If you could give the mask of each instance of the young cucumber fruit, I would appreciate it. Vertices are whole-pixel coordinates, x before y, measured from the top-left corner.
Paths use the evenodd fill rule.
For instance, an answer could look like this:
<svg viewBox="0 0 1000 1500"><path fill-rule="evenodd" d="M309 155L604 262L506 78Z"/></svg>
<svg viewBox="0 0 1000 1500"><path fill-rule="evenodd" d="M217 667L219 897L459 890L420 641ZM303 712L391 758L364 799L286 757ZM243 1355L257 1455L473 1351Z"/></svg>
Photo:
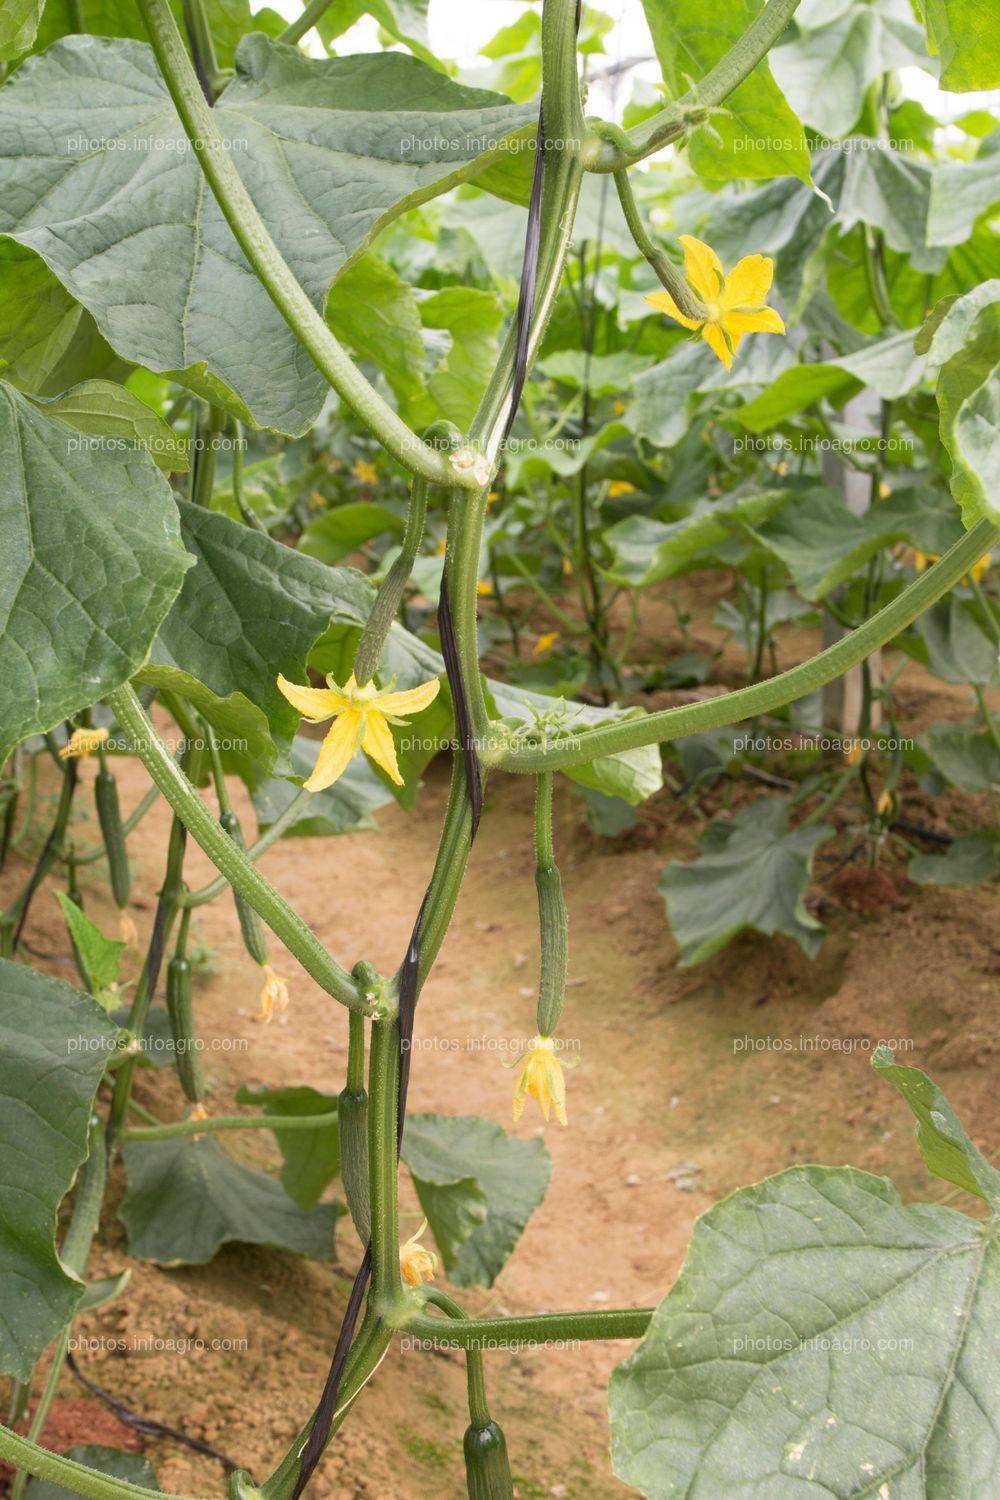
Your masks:
<svg viewBox="0 0 1000 1500"><path fill-rule="evenodd" d="M100 828L108 861L112 893L117 906L121 909L127 905L130 889L130 873L120 811L117 783L113 773L105 769L100 769L95 780L95 800Z"/></svg>
<svg viewBox="0 0 1000 1500"><path fill-rule="evenodd" d="M196 1045L193 1010L193 990L190 964L186 958L174 956L168 965L166 987L167 1007L174 1041L177 1072L185 1096L191 1103L199 1103L205 1093L201 1065Z"/></svg>
<svg viewBox="0 0 1000 1500"><path fill-rule="evenodd" d="M513 1500L513 1484L505 1440L502 1430L493 1420L485 1426L469 1425L464 1437L464 1450L469 1500Z"/></svg>

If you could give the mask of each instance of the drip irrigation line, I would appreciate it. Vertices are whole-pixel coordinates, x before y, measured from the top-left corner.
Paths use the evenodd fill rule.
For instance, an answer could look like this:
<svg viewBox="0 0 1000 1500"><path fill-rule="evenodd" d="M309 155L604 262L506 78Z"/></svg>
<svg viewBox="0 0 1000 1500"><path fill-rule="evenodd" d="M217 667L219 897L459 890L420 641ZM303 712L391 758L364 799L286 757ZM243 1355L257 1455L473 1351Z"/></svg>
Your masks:
<svg viewBox="0 0 1000 1500"><path fill-rule="evenodd" d="M85 1376L79 1367L72 1353L66 1352L66 1365L72 1375L85 1387L109 1406L126 1426L146 1436L167 1437L222 1464L229 1471L235 1471L241 1466L205 1441L193 1438L181 1431L154 1419L146 1418L133 1411L108 1391Z"/></svg>

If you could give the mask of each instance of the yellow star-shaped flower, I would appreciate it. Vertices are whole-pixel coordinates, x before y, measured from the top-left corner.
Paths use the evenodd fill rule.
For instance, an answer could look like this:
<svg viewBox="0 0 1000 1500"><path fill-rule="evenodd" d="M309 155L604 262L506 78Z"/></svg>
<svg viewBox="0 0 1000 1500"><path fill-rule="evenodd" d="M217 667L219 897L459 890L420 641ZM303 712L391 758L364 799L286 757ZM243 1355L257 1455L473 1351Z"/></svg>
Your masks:
<svg viewBox="0 0 1000 1500"><path fill-rule="evenodd" d="M341 776L356 753L361 749L399 785L403 785L389 724L405 725L408 721L399 715L417 713L427 708L437 695L440 685L437 677L407 692L380 691L372 681L359 688L353 674L342 688L328 676L328 687L320 689L290 683L280 674L277 679L279 689L292 706L309 722L321 722L333 716L334 722L324 740L313 772L303 785L313 793L327 788Z"/></svg>
<svg viewBox="0 0 1000 1500"><path fill-rule="evenodd" d="M68 742L60 749L59 754L61 759L87 758L109 738L109 732L105 727L95 729L83 728L75 729L70 736Z"/></svg>
<svg viewBox="0 0 1000 1500"><path fill-rule="evenodd" d="M753 332L785 333L785 327L779 313L764 304L773 279L773 263L770 258L756 254L742 258L727 276L716 253L705 243L690 235L681 235L684 250L686 279L704 303L708 314L704 322L692 319L681 313L671 295L665 290L647 295L645 301L686 327L699 332L721 361L730 368L743 334Z"/></svg>
<svg viewBox="0 0 1000 1500"><path fill-rule="evenodd" d="M352 468L352 474L364 484L371 486L376 485L378 478L378 473L375 465L358 457Z"/></svg>

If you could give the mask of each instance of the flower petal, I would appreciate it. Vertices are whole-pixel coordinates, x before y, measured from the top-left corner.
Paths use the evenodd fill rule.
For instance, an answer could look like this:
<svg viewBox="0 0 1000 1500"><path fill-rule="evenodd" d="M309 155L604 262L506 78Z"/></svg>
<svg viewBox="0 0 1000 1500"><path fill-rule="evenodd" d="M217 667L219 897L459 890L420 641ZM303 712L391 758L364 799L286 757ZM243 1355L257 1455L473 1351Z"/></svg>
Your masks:
<svg viewBox="0 0 1000 1500"><path fill-rule="evenodd" d="M775 309L768 307L763 307L758 310L750 312L728 312L723 315L722 326L733 337L752 332L764 332L785 333L785 324Z"/></svg>
<svg viewBox="0 0 1000 1500"><path fill-rule="evenodd" d="M282 694L302 716L313 722L320 722L347 706L347 701L342 695L332 692L329 688L318 689L289 682L280 673L277 678L277 685Z"/></svg>
<svg viewBox="0 0 1000 1500"><path fill-rule="evenodd" d="M731 368L733 356L740 340L741 335L737 333L731 336L732 350L720 326L706 323L702 330L702 335L713 351L727 368Z"/></svg>
<svg viewBox="0 0 1000 1500"><path fill-rule="evenodd" d="M383 715L377 706L372 705L364 716L364 727L361 745L365 753L382 768L398 786L404 784L398 768L396 753L391 731Z"/></svg>
<svg viewBox="0 0 1000 1500"><path fill-rule="evenodd" d="M304 785L310 792L317 792L330 786L341 776L358 748L358 739L364 717L356 710L347 709L340 713L324 739L314 770Z"/></svg>
<svg viewBox="0 0 1000 1500"><path fill-rule="evenodd" d="M566 1093L565 1080L560 1063L555 1057L550 1057L548 1065L548 1085L555 1115L560 1124L564 1126L568 1124L565 1105Z"/></svg>
<svg viewBox="0 0 1000 1500"><path fill-rule="evenodd" d="M376 700L377 710L384 714L396 715L421 712L435 699L440 689L440 680L435 678L413 689L404 691L380 693Z"/></svg>
<svg viewBox="0 0 1000 1500"><path fill-rule="evenodd" d="M698 322L689 318L680 312L670 294L666 290L646 295L644 300L651 306L675 320L683 326L693 330L700 326Z"/></svg>
<svg viewBox="0 0 1000 1500"><path fill-rule="evenodd" d="M742 258L725 279L720 304L724 313L737 308L757 308L763 304L771 287L773 276L773 261L768 257L758 254Z"/></svg>
<svg viewBox="0 0 1000 1500"><path fill-rule="evenodd" d="M682 235L679 240L684 248L686 278L705 302L718 301L725 279L722 265L714 249L692 235Z"/></svg>

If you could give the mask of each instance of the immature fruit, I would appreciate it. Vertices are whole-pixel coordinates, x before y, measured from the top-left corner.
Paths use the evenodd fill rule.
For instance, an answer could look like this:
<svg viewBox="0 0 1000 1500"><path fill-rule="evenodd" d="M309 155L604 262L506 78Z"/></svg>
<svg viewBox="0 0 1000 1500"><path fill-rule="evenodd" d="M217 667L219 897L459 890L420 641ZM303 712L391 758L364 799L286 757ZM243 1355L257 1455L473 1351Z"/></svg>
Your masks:
<svg viewBox="0 0 1000 1500"><path fill-rule="evenodd" d="M368 1098L364 1090L353 1092L346 1088L338 1096L338 1122L342 1181L349 1210L357 1232L363 1244L367 1244L370 1237L370 1218L367 1133Z"/></svg>
<svg viewBox="0 0 1000 1500"><path fill-rule="evenodd" d="M185 1095L192 1103L200 1102L204 1093L204 1087L200 1059L197 1051L193 1012L193 990L190 963L184 958L173 957L168 965L166 987L167 1007L176 1050L175 1054L178 1077Z"/></svg>
<svg viewBox="0 0 1000 1500"><path fill-rule="evenodd" d="M112 892L117 906L122 909L127 905L130 889L130 874L121 817L116 779L110 771L103 769L98 772L95 782L95 803L109 867Z"/></svg>
<svg viewBox="0 0 1000 1500"><path fill-rule="evenodd" d="M257 913L240 894L234 890L234 899L244 944L249 955L261 966L266 964L268 955L266 942L261 921ZM235 814L230 809L220 815L220 824L239 847L243 849L245 845L240 824Z"/></svg>
<svg viewBox="0 0 1000 1500"><path fill-rule="evenodd" d="M505 1439L501 1428L491 1420L485 1427L469 1426L464 1437L464 1449L469 1500L513 1500L513 1484Z"/></svg>
<svg viewBox="0 0 1000 1500"><path fill-rule="evenodd" d="M567 973L568 955L568 917L558 868L553 865L536 867L535 878L539 915L541 956L539 988L536 1016L538 1034L550 1037L555 1030L562 1010Z"/></svg>

